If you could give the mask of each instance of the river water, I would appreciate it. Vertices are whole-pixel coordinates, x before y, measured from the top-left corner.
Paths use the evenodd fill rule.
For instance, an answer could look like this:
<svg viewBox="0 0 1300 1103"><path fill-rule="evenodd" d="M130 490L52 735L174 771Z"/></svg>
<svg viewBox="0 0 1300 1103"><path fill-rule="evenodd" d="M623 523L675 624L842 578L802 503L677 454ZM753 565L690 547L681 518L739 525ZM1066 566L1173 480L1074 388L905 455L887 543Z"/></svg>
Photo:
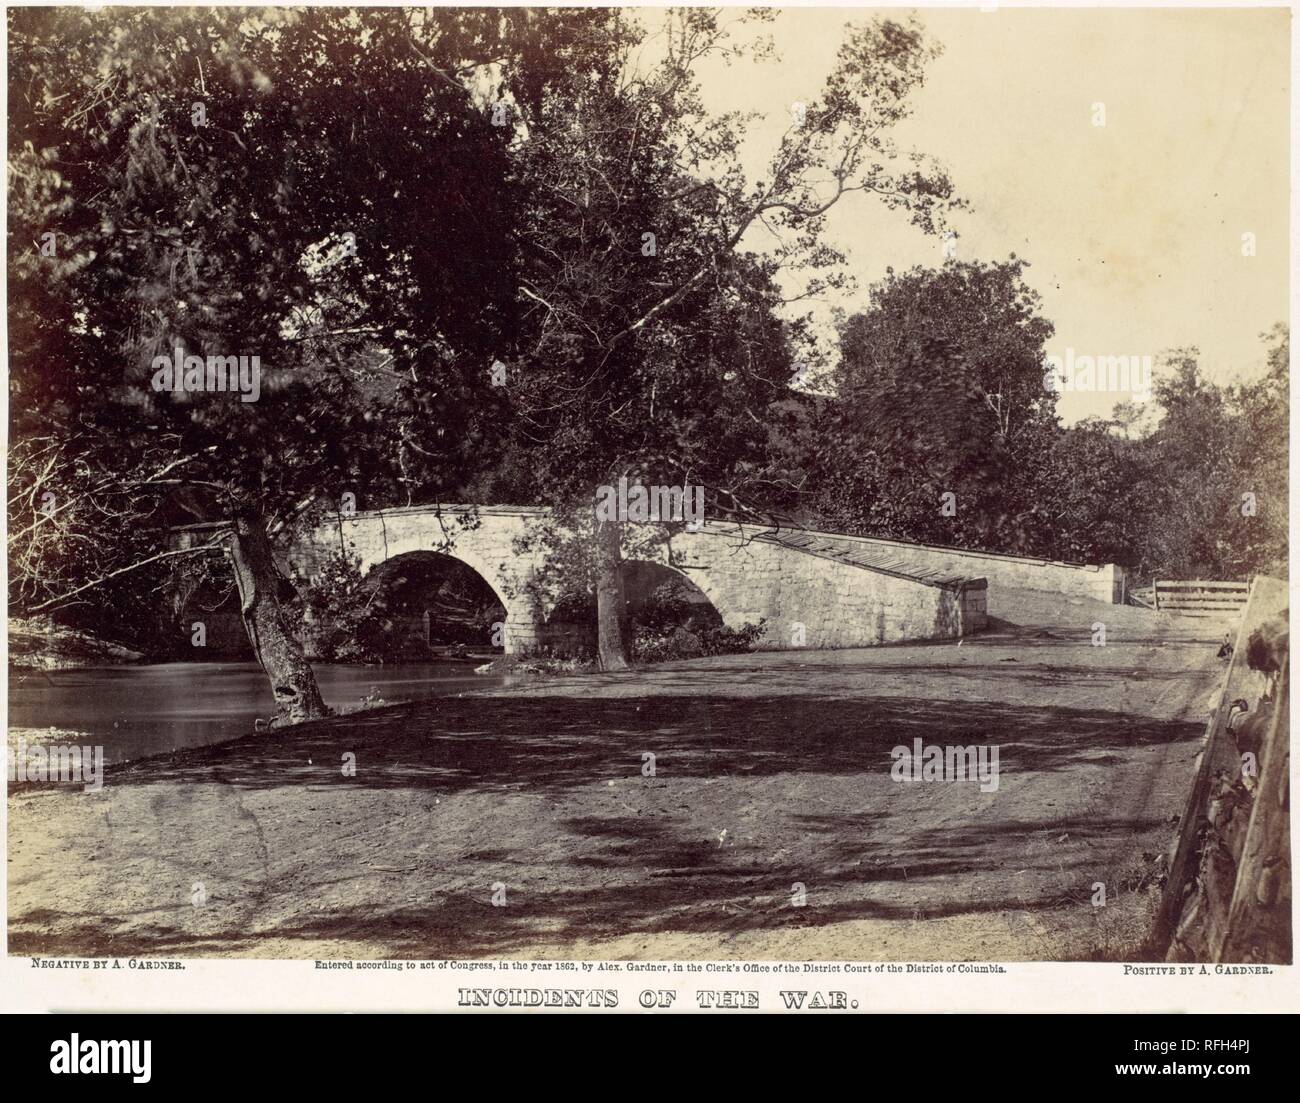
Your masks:
<svg viewBox="0 0 1300 1103"><path fill-rule="evenodd" d="M116 763L173 750L222 742L252 733L256 717L267 718L275 711L268 680L258 663L174 663L44 672L9 671L9 742L21 738L29 742L68 742L104 746L104 761ZM325 664L312 664L324 699L332 708L357 704L363 696L378 694L387 703L419 700L508 684L509 676L473 674L472 663L441 662L374 667Z"/></svg>

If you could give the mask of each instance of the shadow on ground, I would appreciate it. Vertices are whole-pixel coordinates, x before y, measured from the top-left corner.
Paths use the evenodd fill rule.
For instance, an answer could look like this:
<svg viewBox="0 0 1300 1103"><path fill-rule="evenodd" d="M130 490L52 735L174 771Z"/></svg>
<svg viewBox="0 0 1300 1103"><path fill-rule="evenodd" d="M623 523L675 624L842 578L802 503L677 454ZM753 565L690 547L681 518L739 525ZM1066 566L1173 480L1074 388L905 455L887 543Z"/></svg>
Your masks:
<svg viewBox="0 0 1300 1103"><path fill-rule="evenodd" d="M447 793L470 788L542 792L568 789L607 777L640 774L644 752L654 753L660 774L711 778L801 773L850 774L890 769L892 748L918 740L941 745L998 745L1003 772L1066 770L1079 760L1120 765L1131 748L1196 740L1203 733L1202 723L1144 718L1113 711L1021 706L982 702L914 700L901 697L837 699L663 696L608 699L497 697L448 698L379 710L144 760L115 769L108 782L115 787L211 781L253 790L308 784L346 787L431 789ZM356 776L343 776L339 765L344 752L357 755Z"/></svg>
<svg viewBox="0 0 1300 1103"><path fill-rule="evenodd" d="M253 952L268 937L287 947L334 942L362 944L399 956L468 958L533 952L547 943L706 934L721 947L730 935L774 931L782 937L851 920L923 920L980 913L1090 907L1088 886L1127 861L1143 836L1168 834L1165 817L1133 798L1142 750L1195 743L1201 724L1138 718L1108 711L899 699L711 698L681 697L607 699L466 697L391 708L144 761L118 770L107 780L117 807L131 809L135 839L109 834L97 884L55 907L35 896L11 920L10 952L155 956ZM925 744L999 745L1003 791L891 783L891 748ZM1016 796L1016 778L1059 774L1046 802ZM185 897L192 879L218 885L200 918ZM1115 777L1128 793L1084 794L1083 777ZM171 849L163 875L139 872L140 853L153 860L160 840ZM156 906L132 906L160 880L181 887ZM339 765L344 753L356 754L357 776L344 777ZM508 888L509 906L492 907L492 885ZM205 821L199 806L206 792L218 815ZM655 777L641 774L646 751L655 754ZM808 907L791 904L799 884L808 892Z"/></svg>
<svg viewBox="0 0 1300 1103"><path fill-rule="evenodd" d="M1099 864L1086 858L1090 845L1116 846L1161 826L1158 820L1005 822L977 832L919 832L906 847L841 841L860 825L835 817L807 824L825 853L776 863L752 854L723 851L714 841L681 839L668 825L643 818L582 817L566 823L596 850L542 876L508 870L510 849L469 855L466 860L497 865L509 893L508 906L493 907L484 880L481 891L438 886L436 869L418 872L432 876L422 900L412 901L399 889L337 908L304 907L269 930L254 930L242 919L198 932L186 929L186 904L124 931L120 917L33 911L15 918L10 953L103 956L180 956L251 951L268 936L291 944L284 956L324 956L319 949L295 953L292 944L363 943L377 956L468 959L509 955L528 956L541 945L657 935L708 935L723 958L726 937L761 932L791 934L859 920L920 921L988 913L1045 913L1072 908L1082 921L1093 911L1090 896ZM1075 853L1044 866L1024 856L1025 846L1047 843L1066 831L1075 841ZM872 946L849 946L838 952L809 957L872 958L878 951ZM933 957L949 960L978 956L939 946ZM791 902L801 888L808 894L802 907ZM47 934L35 929L53 921L58 930Z"/></svg>
<svg viewBox="0 0 1300 1103"><path fill-rule="evenodd" d="M1126 647L1090 647L1091 606L1061 614L1051 599L1035 596L1020 624L994 620L988 633L962 643L844 653L732 656L617 676L564 679L501 694L447 698L352 715L109 769L103 798L31 791L10 798L10 953L76 955L484 958L493 956L963 960L1050 958L1070 952L1061 930L1088 930L1121 909L1092 907L1097 880L1122 904L1124 879L1168 845L1203 728L1197 705L1217 671L1199 630L1097 606L1137 636ZM893 783L891 749L924 745L998 746L1001 787ZM191 884L208 885L208 905L191 907ZM498 884L509 902L492 906ZM355 777L340 767L355 754Z"/></svg>

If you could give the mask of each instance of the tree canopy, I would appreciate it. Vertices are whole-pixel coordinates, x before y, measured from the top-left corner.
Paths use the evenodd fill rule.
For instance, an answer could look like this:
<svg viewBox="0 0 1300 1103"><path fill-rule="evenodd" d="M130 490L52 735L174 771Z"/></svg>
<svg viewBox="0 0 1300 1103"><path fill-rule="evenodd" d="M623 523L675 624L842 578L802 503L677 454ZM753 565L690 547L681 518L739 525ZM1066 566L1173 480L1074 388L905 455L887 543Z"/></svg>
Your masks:
<svg viewBox="0 0 1300 1103"><path fill-rule="evenodd" d="M940 234L964 201L939 162L896 141L939 48L916 19L890 15L850 24L824 85L752 172L741 154L751 119L708 111L695 73L703 60L753 49L745 24L774 16L692 8L666 14L648 62L646 28L626 9L119 9L110 20L79 9L10 10L10 596L14 607L117 616L127 594L140 605L170 562L162 532L172 524L240 518L269 539L350 493L359 509L448 500L552 505L568 517L618 477L706 488L710 512L873 535L1123 565L1139 574L1242 576L1285 561L1288 333L1267 334L1268 372L1254 383L1212 384L1191 348L1167 354L1149 402L1120 404L1112 417L1063 427L1043 367L1052 330L1023 259L959 261L887 274L840 324L835 348L821 343L807 301L843 281L844 260L826 233L835 205L876 201L924 234ZM258 398L153 387L158 356L258 357ZM621 535L602 554L571 560L584 588L619 574ZM807 394L796 377L809 362L830 364L830 394Z"/></svg>

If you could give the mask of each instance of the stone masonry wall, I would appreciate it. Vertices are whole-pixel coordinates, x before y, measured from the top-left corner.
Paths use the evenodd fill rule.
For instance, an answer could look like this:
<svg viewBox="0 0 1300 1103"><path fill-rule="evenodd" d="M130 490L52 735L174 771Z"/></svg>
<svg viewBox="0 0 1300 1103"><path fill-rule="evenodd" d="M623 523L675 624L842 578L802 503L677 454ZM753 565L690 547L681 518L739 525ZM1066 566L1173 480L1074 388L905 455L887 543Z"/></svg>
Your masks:
<svg viewBox="0 0 1300 1103"><path fill-rule="evenodd" d="M793 647L836 648L915 640L955 638L981 629L987 623L988 587L1024 588L1115 603L1123 601L1125 578L1119 567L1072 564L826 533L840 546L858 544L885 552L882 569L857 565L826 555L755 538L755 529L711 520L701 531L680 533L648 556L690 578L712 602L727 625L737 628L766 618L765 648ZM542 553L518 551L516 540L545 518L547 511L533 507L425 506L366 513L330 520L286 550L291 572L311 577L329 554L342 550L360 558L363 570L410 552L444 552L468 564L491 586L507 610L506 648L515 653L534 649L541 641L582 636L580 625L540 627L548 610L532 608L524 589ZM203 533L178 529L172 539L179 546Z"/></svg>
<svg viewBox="0 0 1300 1103"><path fill-rule="evenodd" d="M780 650L804 645L811 649L858 647L901 641L955 638L983 627L981 595L986 592L982 580L968 580L964 586L950 588L897 577L757 540L747 540L730 531L706 531L672 538L672 562L706 594L730 627L767 620L762 647Z"/></svg>
<svg viewBox="0 0 1300 1103"><path fill-rule="evenodd" d="M657 561L680 571L705 593L730 628L767 620L763 648L842 648L911 640L955 638L984 627L984 580L968 580L957 586L942 586L893 576L781 546L748 539L742 531L723 525L674 536L669 547L658 545ZM289 556L293 568L309 578L330 553L342 550L360 558L363 571L399 555L422 551L443 551L467 563L487 581L507 609L506 646L510 652L527 652L552 635L539 627L539 610L530 606L523 589L541 553L520 554L515 543L545 512L523 507L481 507L476 522L462 523L464 510L423 508L366 513L329 522L295 545Z"/></svg>
<svg viewBox="0 0 1300 1103"><path fill-rule="evenodd" d="M1089 597L1111 604L1122 604L1125 594L1125 572L1115 564L1097 565L1077 564L860 537L835 535L837 539L889 549L918 568L939 570L961 576L985 578L993 589L1002 587L1031 589L1070 596Z"/></svg>
<svg viewBox="0 0 1300 1103"><path fill-rule="evenodd" d="M527 531L529 521L541 517L543 510L489 508L479 509L477 525L468 511L422 507L358 514L326 522L305 539L296 542L289 555L291 567L309 578L331 554L343 551L359 559L363 573L388 560L418 551L448 554L472 567L490 586L507 611L505 638L508 653L527 653L538 646L538 617L521 592L536 564L534 560L515 551L515 540Z"/></svg>

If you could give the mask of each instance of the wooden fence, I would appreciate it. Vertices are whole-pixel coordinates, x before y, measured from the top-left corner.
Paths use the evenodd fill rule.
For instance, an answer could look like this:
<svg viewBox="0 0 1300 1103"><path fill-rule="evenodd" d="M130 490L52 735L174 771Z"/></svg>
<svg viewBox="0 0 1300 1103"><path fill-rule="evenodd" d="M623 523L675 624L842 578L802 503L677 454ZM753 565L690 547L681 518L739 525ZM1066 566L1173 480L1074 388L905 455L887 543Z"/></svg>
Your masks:
<svg viewBox="0 0 1300 1103"><path fill-rule="evenodd" d="M1207 580L1154 580L1151 586L1129 590L1129 596L1136 603L1152 609L1204 616L1229 615L1239 612L1245 607L1250 588L1250 582Z"/></svg>
<svg viewBox="0 0 1300 1103"><path fill-rule="evenodd" d="M1231 660L1210 718L1189 799L1182 817L1154 934L1154 947L1173 961L1291 962L1291 914L1288 787L1289 777L1289 690L1287 671L1289 645L1284 621L1288 605L1286 583L1262 576L1253 582Z"/></svg>

